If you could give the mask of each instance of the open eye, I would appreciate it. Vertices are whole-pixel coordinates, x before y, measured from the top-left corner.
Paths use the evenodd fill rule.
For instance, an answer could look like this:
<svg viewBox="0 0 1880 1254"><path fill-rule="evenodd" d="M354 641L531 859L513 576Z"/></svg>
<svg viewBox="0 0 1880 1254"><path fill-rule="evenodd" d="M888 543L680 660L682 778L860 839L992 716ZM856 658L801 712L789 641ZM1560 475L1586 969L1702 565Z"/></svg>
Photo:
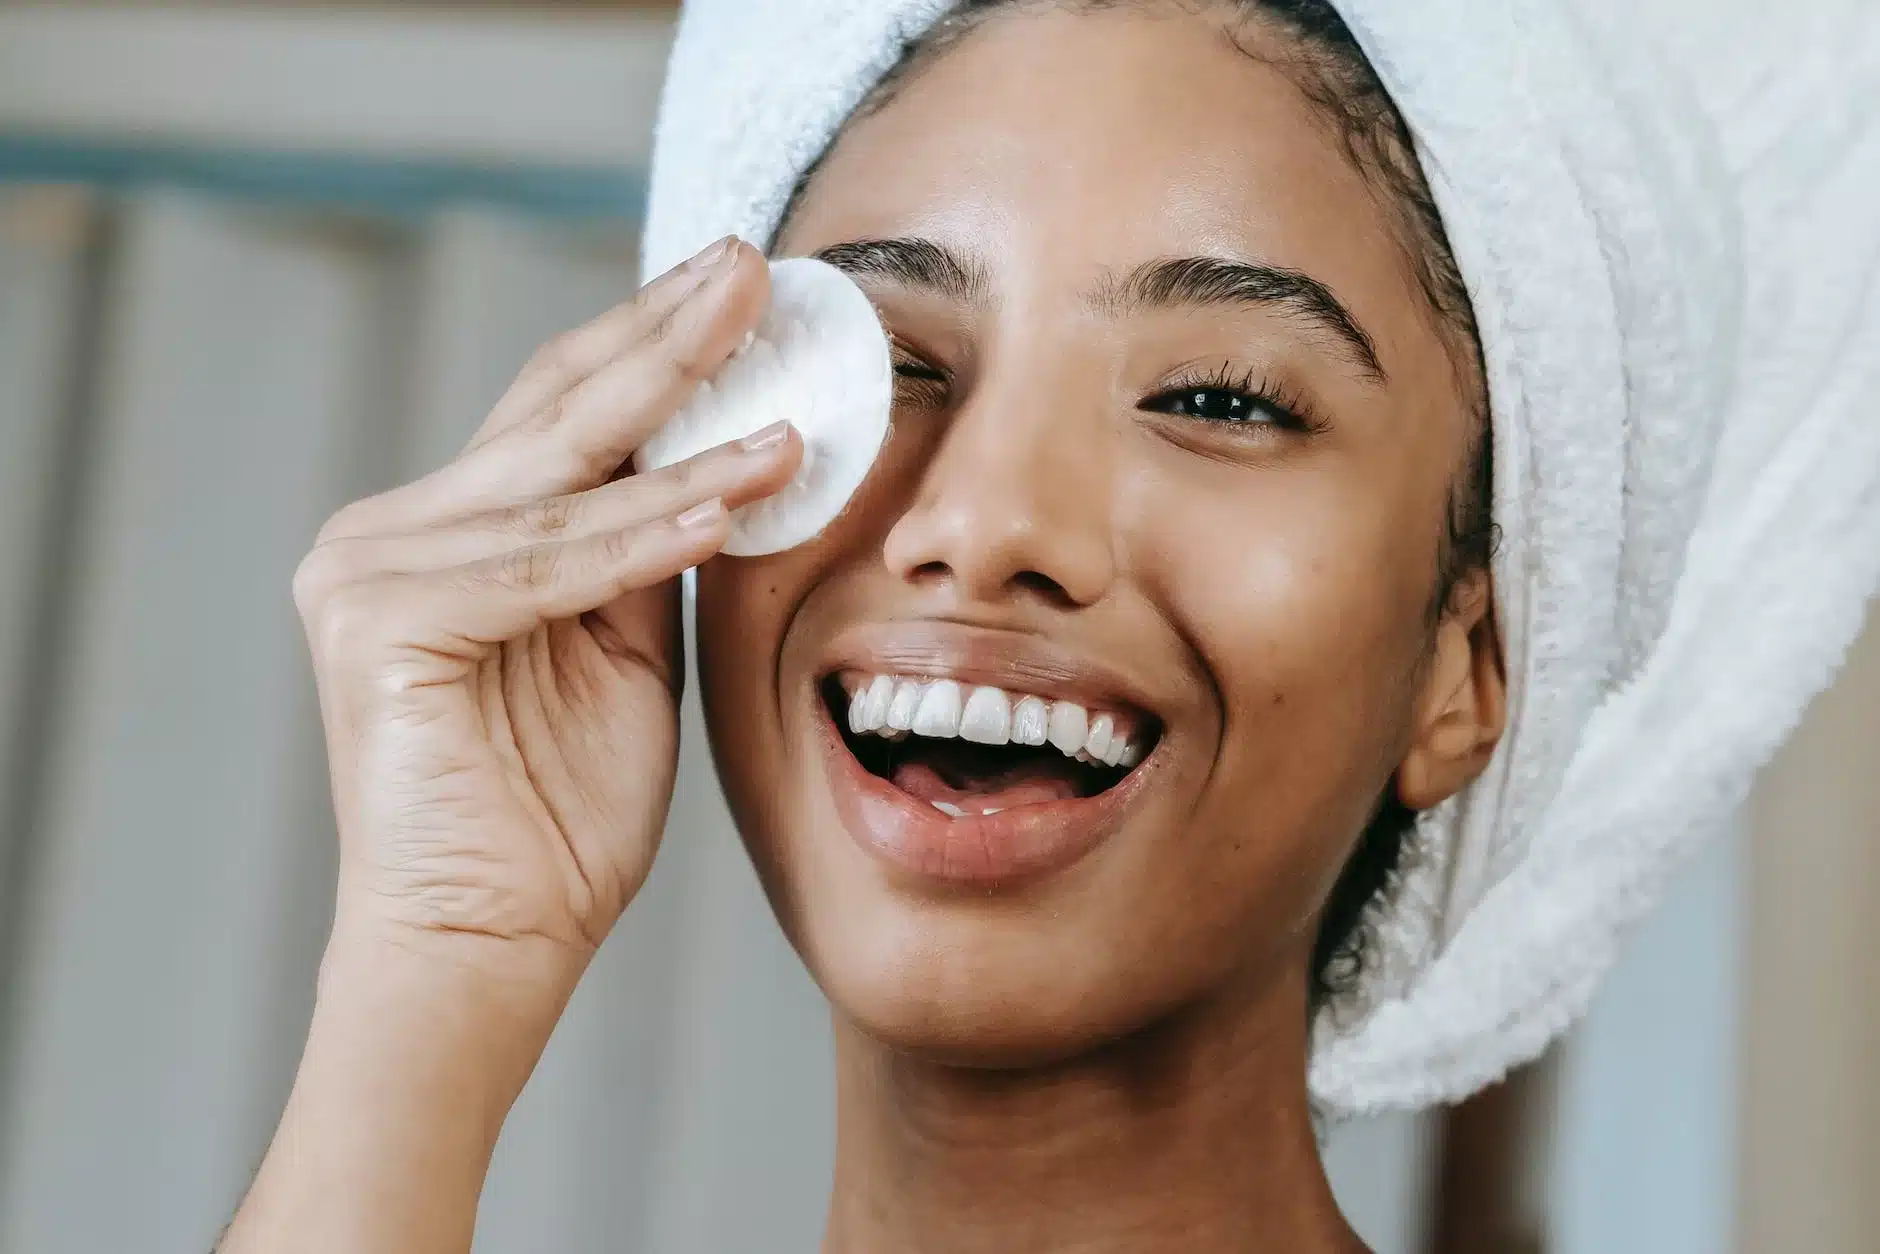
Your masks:
<svg viewBox="0 0 1880 1254"><path fill-rule="evenodd" d="M1147 411L1194 418L1206 422L1232 426L1268 426L1307 433L1320 427L1302 400L1287 396L1280 388L1251 374L1237 374L1224 364L1218 371L1205 375L1175 380L1174 385L1143 400L1139 407Z"/></svg>

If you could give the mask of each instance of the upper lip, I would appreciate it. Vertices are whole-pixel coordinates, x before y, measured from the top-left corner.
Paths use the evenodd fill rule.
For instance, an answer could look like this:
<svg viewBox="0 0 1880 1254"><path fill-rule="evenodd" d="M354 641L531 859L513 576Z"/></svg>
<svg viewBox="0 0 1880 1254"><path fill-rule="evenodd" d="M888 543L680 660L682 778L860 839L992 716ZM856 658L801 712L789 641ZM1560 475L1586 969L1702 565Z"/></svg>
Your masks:
<svg viewBox="0 0 1880 1254"><path fill-rule="evenodd" d="M841 631L831 643L819 677L847 670L931 679L950 679L969 686L989 686L1053 700L1072 701L1087 708L1132 713L1159 722L1161 717L1152 698L1124 671L1030 632L942 620L924 619L863 624Z"/></svg>

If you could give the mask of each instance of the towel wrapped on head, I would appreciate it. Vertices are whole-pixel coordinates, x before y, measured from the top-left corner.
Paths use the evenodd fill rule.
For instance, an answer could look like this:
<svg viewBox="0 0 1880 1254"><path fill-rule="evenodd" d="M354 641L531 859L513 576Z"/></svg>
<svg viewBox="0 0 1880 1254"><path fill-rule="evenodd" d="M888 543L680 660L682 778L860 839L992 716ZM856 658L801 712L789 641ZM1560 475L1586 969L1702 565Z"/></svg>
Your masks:
<svg viewBox="0 0 1880 1254"><path fill-rule="evenodd" d="M1622 938L1693 846L1732 822L1754 778L1837 667L1880 579L1880 16L1848 0L1680 15L1669 0L1334 0L1407 121L1471 298L1487 365L1500 545L1493 568L1510 685L1509 729L1483 777L1422 819L1402 871L1372 907L1377 947L1357 988L1319 1012L1310 1075L1313 1097L1335 1115L1458 1099L1536 1055L1584 1008ZM691 0L680 23L657 135L643 259L654 274L726 232L768 242L796 183L870 89L953 4L935 0Z"/></svg>

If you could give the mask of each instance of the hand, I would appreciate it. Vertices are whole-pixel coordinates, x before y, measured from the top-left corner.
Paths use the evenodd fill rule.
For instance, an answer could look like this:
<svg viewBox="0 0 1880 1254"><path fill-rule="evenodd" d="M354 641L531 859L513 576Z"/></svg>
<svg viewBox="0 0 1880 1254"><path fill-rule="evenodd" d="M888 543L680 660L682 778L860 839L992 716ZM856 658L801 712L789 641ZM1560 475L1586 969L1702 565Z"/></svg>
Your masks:
<svg viewBox="0 0 1880 1254"><path fill-rule="evenodd" d="M482 941L550 946L584 962L647 877L667 811L676 766L677 698L683 677L676 575L715 553L727 537L726 510L779 489L796 469L802 445L786 427L650 475L615 476L632 453L728 356L763 311L766 267L735 241L715 259L703 255L647 287L634 301L542 349L458 460L422 480L340 510L300 567L294 587L312 648L327 736L341 841L340 918L396 929L413 943Z"/></svg>
<svg viewBox="0 0 1880 1254"><path fill-rule="evenodd" d="M308 1044L282 1126L223 1249L465 1250L494 1139L582 969L649 873L674 786L682 663L677 575L718 552L728 536L728 510L781 489L801 462L802 443L787 425L650 475L621 475L630 455L727 359L766 308L769 272L753 252L733 240L649 284L632 302L553 342L537 355L458 459L421 480L344 508L328 522L294 579L320 693L340 835L339 899Z"/></svg>

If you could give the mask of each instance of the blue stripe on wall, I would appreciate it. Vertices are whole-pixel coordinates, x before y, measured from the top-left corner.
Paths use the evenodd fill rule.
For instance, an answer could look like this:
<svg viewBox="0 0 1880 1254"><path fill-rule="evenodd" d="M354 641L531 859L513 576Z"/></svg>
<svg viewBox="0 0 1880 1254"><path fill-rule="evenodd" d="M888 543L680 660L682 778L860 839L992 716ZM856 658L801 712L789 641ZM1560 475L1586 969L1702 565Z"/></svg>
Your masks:
<svg viewBox="0 0 1880 1254"><path fill-rule="evenodd" d="M574 167L485 166L464 162L405 160L351 155L116 143L43 135L0 132L0 183L74 183L117 190L156 186L176 187L243 200L354 210L399 216L421 216L447 204L490 204L551 217L634 221L640 217L645 191L643 172Z"/></svg>

